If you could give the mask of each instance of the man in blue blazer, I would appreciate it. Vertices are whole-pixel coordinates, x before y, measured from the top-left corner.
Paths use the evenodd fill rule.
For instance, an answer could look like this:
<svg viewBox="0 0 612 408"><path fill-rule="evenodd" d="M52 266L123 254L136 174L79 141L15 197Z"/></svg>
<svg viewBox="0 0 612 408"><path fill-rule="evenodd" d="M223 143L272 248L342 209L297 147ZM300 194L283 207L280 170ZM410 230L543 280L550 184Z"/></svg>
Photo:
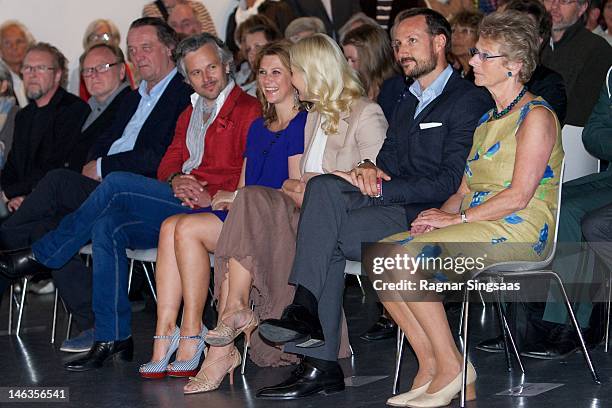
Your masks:
<svg viewBox="0 0 612 408"><path fill-rule="evenodd" d="M396 233L408 230L413 219L423 210L440 205L459 188L478 119L494 104L488 94L460 77L447 62L446 55L450 49L451 27L441 14L429 9L409 9L398 14L392 32L395 54L406 75L415 80L393 111L386 139L377 157L364 158L351 173L316 176L307 185L298 229L296 254L289 282L297 286L293 303L286 308L281 318L262 321L258 332L271 342L285 343L285 351L306 355L301 368L293 372L289 379L280 384L260 390L257 397L275 399L294 399L320 392L330 392L344 389L343 373L337 361L340 341L345 259L361 260L361 242L374 242ZM377 178L382 178L381 188L378 187Z"/></svg>
<svg viewBox="0 0 612 408"><path fill-rule="evenodd" d="M114 171L127 171L155 178L158 165L173 137L177 119L190 102L191 87L186 84L176 69L172 54L177 42L176 32L161 20L154 18L141 18L131 24L127 39L130 56L142 80L138 89L130 92L123 98L111 124L94 142L81 174L70 170L60 169L49 172L38 184L35 190L25 199L20 208L0 229L0 243L3 250L30 246L32 242L56 227L64 216L78 209L105 176ZM82 334L62 344L61 350L71 352L87 351L93 343L93 316L91 308L91 274L77 255L66 266L52 272L55 283ZM0 291L4 284L0 280Z"/></svg>

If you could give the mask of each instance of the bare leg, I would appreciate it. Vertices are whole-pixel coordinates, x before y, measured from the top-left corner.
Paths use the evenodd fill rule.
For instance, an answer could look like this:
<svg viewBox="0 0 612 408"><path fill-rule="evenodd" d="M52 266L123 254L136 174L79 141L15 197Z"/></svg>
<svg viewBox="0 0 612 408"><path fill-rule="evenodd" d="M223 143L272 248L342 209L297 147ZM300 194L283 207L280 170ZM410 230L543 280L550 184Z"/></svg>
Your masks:
<svg viewBox="0 0 612 408"><path fill-rule="evenodd" d="M174 237L174 244L179 273L181 278L184 305L183 310L183 320L181 326L181 335L186 336L198 335L202 329L202 316L210 282L210 264L208 252L214 252L223 224L214 214L206 213L184 215L176 225ZM192 358L197 344L195 341L181 341L177 353L177 360L188 360Z"/></svg>
<svg viewBox="0 0 612 408"><path fill-rule="evenodd" d="M432 345L423 329L405 302L389 302L383 302L384 307L390 315L397 323L407 337L417 357L419 366L418 371L413 381L411 389L418 388L431 381L435 374L436 370L436 362L433 350Z"/></svg>
<svg viewBox="0 0 612 408"><path fill-rule="evenodd" d="M174 236L176 224L183 215L178 215L167 218L162 224L159 238L156 273L155 275L157 292L157 321L155 335L171 335L174 331L182 296L181 282L175 255L174 246ZM152 361L159 361L164 357L169 345L169 341L154 341Z"/></svg>

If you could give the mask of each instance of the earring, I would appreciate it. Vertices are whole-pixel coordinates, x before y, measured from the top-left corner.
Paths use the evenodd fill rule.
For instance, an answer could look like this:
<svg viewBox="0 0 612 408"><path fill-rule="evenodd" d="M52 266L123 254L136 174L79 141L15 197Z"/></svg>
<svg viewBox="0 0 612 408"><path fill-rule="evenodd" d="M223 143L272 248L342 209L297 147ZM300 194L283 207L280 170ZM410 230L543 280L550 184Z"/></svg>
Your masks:
<svg viewBox="0 0 612 408"><path fill-rule="evenodd" d="M507 74L508 77L512 77L512 75L513 75L511 71L508 71Z"/></svg>

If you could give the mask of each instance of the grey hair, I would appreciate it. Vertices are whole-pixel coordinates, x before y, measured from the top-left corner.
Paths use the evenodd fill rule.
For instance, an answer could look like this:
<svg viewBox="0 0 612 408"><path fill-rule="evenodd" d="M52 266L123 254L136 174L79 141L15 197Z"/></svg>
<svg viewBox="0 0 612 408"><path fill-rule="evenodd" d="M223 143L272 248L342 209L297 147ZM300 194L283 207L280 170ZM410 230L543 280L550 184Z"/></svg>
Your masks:
<svg viewBox="0 0 612 408"><path fill-rule="evenodd" d="M7 91L4 95L0 95L0 96L4 96L8 95L12 96L14 95L13 88L13 84L11 72L8 66L1 60L0 61L0 82L1 84L4 80L8 82L8 87Z"/></svg>
<svg viewBox="0 0 612 408"><path fill-rule="evenodd" d="M107 25L110 29L110 33L112 40L116 41L115 45L119 47L121 38L119 30L115 24L111 21L107 19L96 19L89 24L86 29L83 38L83 48L86 49L92 45L94 45L89 43L89 38L95 31L99 26L103 24Z"/></svg>
<svg viewBox="0 0 612 408"><path fill-rule="evenodd" d="M355 24L362 25L370 25L376 27L380 27L376 20L368 16L362 12L358 12L351 16L347 21L338 31L339 42L341 43L347 33L353 29Z"/></svg>
<svg viewBox="0 0 612 408"><path fill-rule="evenodd" d="M181 41L176 48L174 52L174 55L177 62L177 68L186 80L188 77L185 66L184 59L186 55L199 49L208 44L212 44L214 45L223 66L229 65L230 71L229 75L233 79L235 70L233 55L224 42L217 37L209 33L203 33L191 36Z"/></svg>
<svg viewBox="0 0 612 408"><path fill-rule="evenodd" d="M284 34L285 38L289 39L292 36L304 31L311 31L314 33L326 33L325 25L322 20L316 17L301 17L293 20L286 28Z"/></svg>
<svg viewBox="0 0 612 408"><path fill-rule="evenodd" d="M35 40L33 36L24 24L16 20L7 20L0 25L0 43L3 38L3 34L5 30L11 27L17 27L23 32L27 42L28 46L29 46L35 43Z"/></svg>

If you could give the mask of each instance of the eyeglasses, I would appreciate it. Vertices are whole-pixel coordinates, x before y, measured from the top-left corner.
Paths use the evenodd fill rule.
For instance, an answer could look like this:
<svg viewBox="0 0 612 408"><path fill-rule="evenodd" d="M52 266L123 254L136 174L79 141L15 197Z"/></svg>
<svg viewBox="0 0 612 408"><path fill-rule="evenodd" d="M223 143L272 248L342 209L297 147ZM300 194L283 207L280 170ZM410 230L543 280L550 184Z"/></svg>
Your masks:
<svg viewBox="0 0 612 408"><path fill-rule="evenodd" d="M556 1L561 5L567 6L573 3L577 3L579 1L575 0L544 0L542 1L546 4L552 4Z"/></svg>
<svg viewBox="0 0 612 408"><path fill-rule="evenodd" d="M453 29L451 30L452 34L456 34L467 35L473 34L477 31L473 29L466 27L460 27L456 26L451 28Z"/></svg>
<svg viewBox="0 0 612 408"><path fill-rule="evenodd" d="M81 71L83 77L89 77L93 76L95 72L99 74L104 73L110 70L110 68L119 64L121 62L114 62L116 63L111 63L101 64L94 67L84 68Z"/></svg>
<svg viewBox="0 0 612 408"><path fill-rule="evenodd" d="M502 57L506 56L504 55L491 55L485 52L481 52L476 48L470 48L469 51L470 56L475 57L477 54L481 62L484 62L490 59Z"/></svg>
<svg viewBox="0 0 612 408"><path fill-rule="evenodd" d="M21 68L20 72L23 74L40 73L42 73L41 74L47 71L53 71L57 68L55 67L44 65L37 65L35 66L25 65Z"/></svg>

